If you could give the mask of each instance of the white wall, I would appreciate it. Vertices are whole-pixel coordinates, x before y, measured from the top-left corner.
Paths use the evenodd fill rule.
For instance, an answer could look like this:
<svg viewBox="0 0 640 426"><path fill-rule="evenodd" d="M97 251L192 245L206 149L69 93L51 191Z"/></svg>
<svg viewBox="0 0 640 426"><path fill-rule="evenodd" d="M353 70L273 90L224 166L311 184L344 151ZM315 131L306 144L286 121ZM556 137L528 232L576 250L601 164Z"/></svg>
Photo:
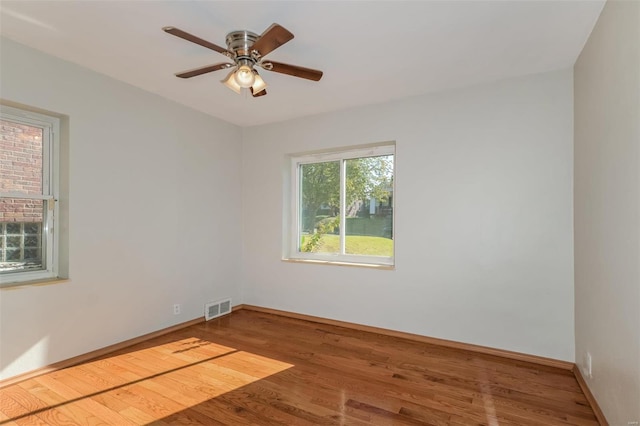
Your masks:
<svg viewBox="0 0 640 426"><path fill-rule="evenodd" d="M592 355L593 377L585 379L611 425L624 425L632 421L640 421L640 92L640 2L609 0L575 66L575 288L576 360L582 367L586 352Z"/></svg>
<svg viewBox="0 0 640 426"><path fill-rule="evenodd" d="M240 196L241 132L239 128L85 69L43 54L2 38L0 62L2 99L44 109L69 116L69 190L65 210L69 210L69 282L55 285L0 290L0 379L11 376L201 316L204 302L230 296L238 304L240 295L238 276L241 252ZM173 303L182 303L182 315L174 316L172 310Z"/></svg>
<svg viewBox="0 0 640 426"><path fill-rule="evenodd" d="M572 120L572 71L560 71L243 130L103 76L2 39L0 98L69 115L69 191L66 208L69 212L69 283L0 291L0 379L201 316L204 301L231 296L235 301L573 361ZM392 271L282 263L283 184L288 170L286 154L388 140L397 140L396 269ZM172 316L172 303L182 303L183 315Z"/></svg>
<svg viewBox="0 0 640 426"><path fill-rule="evenodd" d="M572 361L574 357L572 198L572 70L565 70L480 86L243 130L243 202L244 208L243 299L245 303ZM287 178L286 154L388 140L397 140L396 237L396 270L386 271L358 268L282 262L283 183Z"/></svg>

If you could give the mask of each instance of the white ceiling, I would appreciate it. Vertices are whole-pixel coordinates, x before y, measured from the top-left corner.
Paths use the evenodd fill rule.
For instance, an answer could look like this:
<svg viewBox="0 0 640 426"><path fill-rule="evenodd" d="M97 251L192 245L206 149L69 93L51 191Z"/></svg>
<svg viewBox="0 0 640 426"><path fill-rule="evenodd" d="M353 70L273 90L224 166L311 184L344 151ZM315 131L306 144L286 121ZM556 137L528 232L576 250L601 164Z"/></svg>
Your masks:
<svg viewBox="0 0 640 426"><path fill-rule="evenodd" d="M604 0L521 1L246 1L4 1L0 2L0 34L6 37L238 125L251 126L360 105L383 102L445 89L569 67L575 62L604 5ZM228 73L223 70L185 80L174 77L173 73L227 60L223 55L162 32L161 27L173 26L222 46L226 35L231 30L245 29L259 33L275 22L290 30L296 37L266 57L272 60L324 70L324 76L319 83L266 71L260 73L269 85L268 95L258 98L234 93L218 82Z"/></svg>

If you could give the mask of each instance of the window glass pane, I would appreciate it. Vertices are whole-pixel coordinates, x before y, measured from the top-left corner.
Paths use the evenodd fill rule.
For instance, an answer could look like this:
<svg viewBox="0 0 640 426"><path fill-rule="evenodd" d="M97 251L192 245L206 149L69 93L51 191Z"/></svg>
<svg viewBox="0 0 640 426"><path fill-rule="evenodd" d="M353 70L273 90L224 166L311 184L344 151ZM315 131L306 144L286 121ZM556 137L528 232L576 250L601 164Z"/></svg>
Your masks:
<svg viewBox="0 0 640 426"><path fill-rule="evenodd" d="M0 162L3 166L0 176L0 192L17 192L29 194L42 194L43 186L43 132L42 128L0 119Z"/></svg>
<svg viewBox="0 0 640 426"><path fill-rule="evenodd" d="M8 249L19 249L22 244L22 236L20 235L7 235L6 239L7 243L6 244Z"/></svg>
<svg viewBox="0 0 640 426"><path fill-rule="evenodd" d="M13 223L10 222L6 223L6 231L8 235L19 235L21 232L22 228L22 224L20 223ZM8 211L13 207L11 206L6 206L7 212L4 216L5 216L6 220L9 220L9 215L10 217L14 212ZM8 203L7 204L12 202L10 198L6 200L1 200L6 203ZM18 206L13 206L14 210Z"/></svg>
<svg viewBox="0 0 640 426"><path fill-rule="evenodd" d="M15 198L1 198L0 203L0 273L27 270L44 269L43 221L45 214L46 202L39 200L35 200Z"/></svg>
<svg viewBox="0 0 640 426"><path fill-rule="evenodd" d="M303 252L326 253L340 253L339 227L340 213L340 162L336 161L300 165L300 192L299 196L300 214L300 227L299 231L300 239L299 251Z"/></svg>
<svg viewBox="0 0 640 426"><path fill-rule="evenodd" d="M348 254L393 257L393 155L382 156L359 158L346 160L346 209L345 252Z"/></svg>

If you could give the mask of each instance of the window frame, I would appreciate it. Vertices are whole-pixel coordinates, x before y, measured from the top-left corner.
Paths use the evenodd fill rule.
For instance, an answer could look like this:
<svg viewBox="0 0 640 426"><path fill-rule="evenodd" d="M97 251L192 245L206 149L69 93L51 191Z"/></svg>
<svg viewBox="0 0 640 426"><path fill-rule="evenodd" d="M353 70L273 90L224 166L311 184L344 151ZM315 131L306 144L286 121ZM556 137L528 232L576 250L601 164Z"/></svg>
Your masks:
<svg viewBox="0 0 640 426"><path fill-rule="evenodd" d="M396 146L394 141L381 144L352 147L345 149L293 155L291 156L290 167L291 190L290 197L290 225L287 230L288 236L288 250L285 251L286 255L285 260L318 262L334 264L343 264L380 267L395 267L395 234L393 238L393 252L391 257L335 253L317 253L303 252L299 250L301 215L301 199L300 195L301 183L301 165L308 164L335 161L340 161L340 224L346 223L346 210L343 205L346 198L346 160L387 155L393 155L393 169L392 228L395 232L395 207L396 195L395 191L396 159ZM341 237L341 253L345 250L345 239ZM341 225L340 236L345 235L346 228Z"/></svg>
<svg viewBox="0 0 640 426"><path fill-rule="evenodd" d="M57 117L0 104L0 119L34 127L42 128L42 143L43 147L42 162L43 173L42 180L42 194L31 194L20 192L0 192L0 198L17 198L37 200L43 200L43 224L41 245L44 247L43 268L38 270L19 271L0 273L0 287L13 284L52 279L57 278L59 269L59 233L56 229L59 216L58 200L59 196L59 155L60 119Z"/></svg>

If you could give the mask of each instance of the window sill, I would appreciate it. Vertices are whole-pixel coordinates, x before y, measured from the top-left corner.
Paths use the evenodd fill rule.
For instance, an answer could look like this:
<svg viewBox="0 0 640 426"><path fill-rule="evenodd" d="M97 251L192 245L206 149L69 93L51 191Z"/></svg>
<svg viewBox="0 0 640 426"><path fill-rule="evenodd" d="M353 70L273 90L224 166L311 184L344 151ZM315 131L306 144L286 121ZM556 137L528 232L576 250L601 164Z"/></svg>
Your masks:
<svg viewBox="0 0 640 426"><path fill-rule="evenodd" d="M8 283L0 285L0 290L16 290L22 287L35 286L44 286L67 283L71 279L58 277L56 278L50 278L35 280L16 282Z"/></svg>
<svg viewBox="0 0 640 426"><path fill-rule="evenodd" d="M352 267L358 267L374 269L383 270L395 270L395 265L385 265L377 264L357 263L349 262L333 261L323 260L307 259L283 258L282 260L283 262L308 264L325 265L343 266Z"/></svg>

